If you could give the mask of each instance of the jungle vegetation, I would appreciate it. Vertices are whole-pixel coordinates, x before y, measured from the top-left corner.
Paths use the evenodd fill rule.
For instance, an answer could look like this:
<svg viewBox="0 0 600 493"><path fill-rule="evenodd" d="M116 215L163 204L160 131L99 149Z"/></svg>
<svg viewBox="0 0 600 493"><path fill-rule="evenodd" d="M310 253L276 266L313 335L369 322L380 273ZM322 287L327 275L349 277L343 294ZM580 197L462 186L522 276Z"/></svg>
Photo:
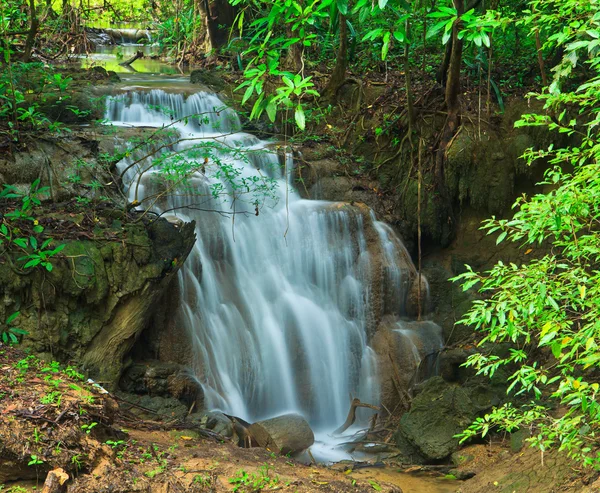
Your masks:
<svg viewBox="0 0 600 493"><path fill-rule="evenodd" d="M509 368L512 402L477 420L462 436L464 440L499 429L511 431L524 426L532 431L531 443L542 450L561 448L588 466L600 468L600 453L597 446L600 421L600 11L598 0L448 0L407 2L403 0L158 0L43 0L4 0L0 5L0 133L1 145L8 149L29 133L69 131L42 111L37 101L47 92L68 94L70 79L54 69L56 62L89 50L85 27L109 25L134 25L152 29L161 52L174 63L198 65L236 77L240 98L251 119L286 123L286 132L305 136L336 105L344 84L363 84L365 80L396 86L398 109L384 126L366 131L392 134L394 145L423 166L418 171L431 176L435 198L444 204L448 222L454 222L454 204L444 182L447 153L467 113L477 121L489 121L504 110L508 98L529 98L532 109L516 125L541 127L556 135L557 144L527 151L522 158L529 164L546 163L545 193L520 197L514 204L514 217L487 220L483 227L500 242L514 242L527 251L536 250L543 252L522 265L499 263L490 271L481 273L470 270L456 278L467 289L477 289L481 296L462 321L479 332L481 350L467 363L490 377L501 367ZM50 258L61 251L30 236L14 236L13 217L0 216L0 249L11 245L24 251L24 268L51 268ZM4 187L0 200L20 200L19 219L37 225L33 213L39 191L34 183L28 195ZM423 127L420 115L427 110L444 115L433 136ZM498 356L489 347L506 342L510 350ZM11 339L17 336L11 318L3 332ZM433 106L425 106L422 101L433 94Z"/></svg>

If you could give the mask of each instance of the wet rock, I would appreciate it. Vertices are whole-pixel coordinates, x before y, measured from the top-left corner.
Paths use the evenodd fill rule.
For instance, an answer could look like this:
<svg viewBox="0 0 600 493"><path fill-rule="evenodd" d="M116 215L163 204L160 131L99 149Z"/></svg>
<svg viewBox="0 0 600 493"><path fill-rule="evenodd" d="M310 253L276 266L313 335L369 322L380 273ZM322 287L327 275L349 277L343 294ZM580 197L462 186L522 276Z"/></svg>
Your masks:
<svg viewBox="0 0 600 493"><path fill-rule="evenodd" d="M441 335L441 328L431 321L410 321L398 320L392 317L385 317L379 326L371 344L378 357L378 366L380 374L380 389L381 401L386 408L408 410L410 403L410 395L415 391L417 384L435 374L436 359L443 342Z"/></svg>
<svg viewBox="0 0 600 493"><path fill-rule="evenodd" d="M257 442L261 446L277 453L284 454L294 454L302 451L311 446L314 442L314 435L307 421L301 416L297 414L287 414L281 416L257 422L251 425L248 430L249 433Z"/></svg>

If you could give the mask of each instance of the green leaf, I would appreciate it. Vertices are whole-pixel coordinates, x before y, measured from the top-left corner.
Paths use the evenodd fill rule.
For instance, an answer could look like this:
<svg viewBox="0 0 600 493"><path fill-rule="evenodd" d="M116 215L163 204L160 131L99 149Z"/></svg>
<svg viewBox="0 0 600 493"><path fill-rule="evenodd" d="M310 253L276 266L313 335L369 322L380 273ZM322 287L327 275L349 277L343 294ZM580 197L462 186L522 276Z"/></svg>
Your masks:
<svg viewBox="0 0 600 493"><path fill-rule="evenodd" d="M27 248L28 244L27 239L23 238L18 238L14 240L14 243L18 246L22 248Z"/></svg>
<svg viewBox="0 0 600 493"><path fill-rule="evenodd" d="M301 130L305 130L305 115L302 107L299 103L295 111L295 120L298 126Z"/></svg>
<svg viewBox="0 0 600 493"><path fill-rule="evenodd" d="M267 105L266 107L266 111L269 118L271 122L275 122L276 117L277 107L275 103L271 100Z"/></svg>
<svg viewBox="0 0 600 493"><path fill-rule="evenodd" d="M241 105L245 104L252 95L254 90L254 86L252 85L250 85L246 90L243 97Z"/></svg>
<svg viewBox="0 0 600 493"><path fill-rule="evenodd" d="M12 313L6 320L6 324L8 325L12 323L20 314L20 311L19 311Z"/></svg>
<svg viewBox="0 0 600 493"><path fill-rule="evenodd" d="M387 4L388 2L388 0L378 0L378 2L379 8L383 10Z"/></svg>
<svg viewBox="0 0 600 493"><path fill-rule="evenodd" d="M384 35L382 48L381 59L384 60L386 59L389 49L390 45L391 33L387 31Z"/></svg>
<svg viewBox="0 0 600 493"><path fill-rule="evenodd" d="M398 41L400 42L404 42L405 38L405 33L401 31L395 31L393 34L394 38Z"/></svg>
<svg viewBox="0 0 600 493"><path fill-rule="evenodd" d="M337 7L339 12L344 16L348 14L348 0L337 0Z"/></svg>
<svg viewBox="0 0 600 493"><path fill-rule="evenodd" d="M25 269L39 265L41 263L41 259L37 258L34 258L26 263L23 267Z"/></svg>

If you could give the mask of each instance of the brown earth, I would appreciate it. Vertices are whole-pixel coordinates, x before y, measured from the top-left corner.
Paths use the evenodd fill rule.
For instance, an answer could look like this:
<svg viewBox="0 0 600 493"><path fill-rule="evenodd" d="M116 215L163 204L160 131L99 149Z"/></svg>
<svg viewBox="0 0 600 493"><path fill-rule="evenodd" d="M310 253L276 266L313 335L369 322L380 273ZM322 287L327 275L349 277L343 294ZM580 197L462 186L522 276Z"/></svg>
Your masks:
<svg viewBox="0 0 600 493"><path fill-rule="evenodd" d="M61 468L70 476L65 486L68 493L131 492L204 492L277 490L295 492L358 492L377 491L402 492L401 488L387 482L358 478L322 466L305 465L287 457L277 455L261 448L241 449L223 437L181 421L162 423L141 420L124 410L114 398L75 373L74 369L63 369L6 346L0 346L0 485L15 493L40 488L50 471Z"/></svg>

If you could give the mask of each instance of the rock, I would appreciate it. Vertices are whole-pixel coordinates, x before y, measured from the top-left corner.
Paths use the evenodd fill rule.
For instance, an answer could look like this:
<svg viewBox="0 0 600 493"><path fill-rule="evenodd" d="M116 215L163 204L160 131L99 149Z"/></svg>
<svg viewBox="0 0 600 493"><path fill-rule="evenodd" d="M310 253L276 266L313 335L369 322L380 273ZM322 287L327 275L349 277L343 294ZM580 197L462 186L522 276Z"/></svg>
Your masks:
<svg viewBox="0 0 600 493"><path fill-rule="evenodd" d="M474 455L460 451L458 451L451 454L451 462L457 467L468 463L474 460Z"/></svg>
<svg viewBox="0 0 600 493"><path fill-rule="evenodd" d="M474 472L469 470L455 469L450 469L449 474L453 476L458 480L462 481L467 480L475 476L477 474Z"/></svg>
<svg viewBox="0 0 600 493"><path fill-rule="evenodd" d="M194 377L185 367L177 363L152 360L134 364L126 370L121 379L120 386L125 391L138 394L148 394L153 396L172 397L178 399L189 408L194 402L200 409L203 404L203 393L202 388Z"/></svg>
<svg viewBox="0 0 600 493"><path fill-rule="evenodd" d="M314 435L308 423L303 417L297 414L287 414L254 423L249 427L248 431L260 446L281 454L294 454L302 451L311 446L314 442Z"/></svg>
<svg viewBox="0 0 600 493"><path fill-rule="evenodd" d="M420 393L413 399L411 409L402 416L396 436L397 445L405 455L415 455L425 462L444 460L459 448L459 440L453 436L464 431L476 417L494 406L501 404L506 396L506 388L507 376L500 370L501 375L491 380L483 376L472 376L461 385L453 382L448 382L438 376L429 379L422 384Z"/></svg>
<svg viewBox="0 0 600 493"><path fill-rule="evenodd" d="M469 375L473 371L460 366L466 361L470 354L474 353L474 350L468 351L461 348L454 348L456 349L445 350L439 353L438 362L439 374L445 380L449 382L459 382L464 381L465 375Z"/></svg>
<svg viewBox="0 0 600 493"><path fill-rule="evenodd" d="M512 452L514 453L518 452L522 449L525 444L526 440L531 436L530 429L522 428L510 434L510 447Z"/></svg>
<svg viewBox="0 0 600 493"><path fill-rule="evenodd" d="M398 448L406 450L407 441L410 446L407 452L412 453L417 452L426 461L434 461L444 459L459 447L458 439L453 436L461 432L470 425L477 413L467 392L458 385L448 383L440 377L434 377L426 381L420 394L414 398L410 411L402 416L396 438Z"/></svg>
<svg viewBox="0 0 600 493"><path fill-rule="evenodd" d="M170 241L162 234L155 234L154 228L143 223L127 224L118 232L119 237L114 240L102 242L85 240L65 241L64 255L71 257L55 262L52 272L33 271L29 276L19 276L12 272L8 264L0 264L0 299L0 319L6 319L12 312L20 311L19 324L28 334L22 345L37 353L52 353L54 359L61 361L78 361L91 378L112 389L116 387L123 371L131 363L127 358L142 333L153 322L153 316L162 297L171 290L171 281L176 279L176 273L194 244L195 230L192 222L179 229L162 220L167 228L171 228ZM186 393L182 387L180 397Z"/></svg>
<svg viewBox="0 0 600 493"><path fill-rule="evenodd" d="M229 438L233 437L234 431L234 427L232 421L227 416L220 412L216 411L209 411L211 412L199 413L195 413L189 416L186 421L191 421L203 428L211 430L225 437Z"/></svg>
<svg viewBox="0 0 600 493"><path fill-rule="evenodd" d="M224 81L217 75L210 70L202 69L198 69L192 71L190 75L190 82L193 84L202 84L217 90L222 90L225 86Z"/></svg>
<svg viewBox="0 0 600 493"><path fill-rule="evenodd" d="M161 419L182 419L187 415L189 408L178 400L171 397L154 396L129 394L117 391L117 395L125 402L124 407L128 408L126 403L130 403L154 411L153 413L149 413L134 407L128 410L134 414L144 419L157 419L157 415Z"/></svg>
<svg viewBox="0 0 600 493"><path fill-rule="evenodd" d="M406 321L385 317L382 322L377 328L377 332L372 339L371 346L378 356L377 364L381 376L380 381L380 400L387 409L393 409L400 405L400 409L408 410L410 400L409 395L415 391L417 384L435 374L435 368L438 353L443 344L440 327L430 321Z"/></svg>

